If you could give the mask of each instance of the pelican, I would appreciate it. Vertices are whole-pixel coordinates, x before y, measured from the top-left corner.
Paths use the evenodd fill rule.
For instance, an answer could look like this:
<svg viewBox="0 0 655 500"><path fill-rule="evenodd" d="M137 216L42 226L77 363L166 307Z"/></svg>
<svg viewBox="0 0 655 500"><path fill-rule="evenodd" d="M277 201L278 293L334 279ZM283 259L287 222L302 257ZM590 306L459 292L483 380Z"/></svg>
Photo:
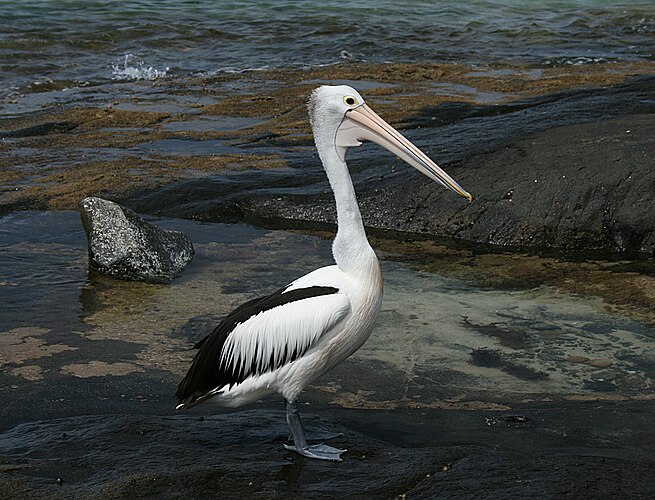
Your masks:
<svg viewBox="0 0 655 500"><path fill-rule="evenodd" d="M205 401L228 407L235 407L254 402L269 394L279 393L286 401L286 414L294 444L284 447L310 458L338 461L345 451L323 444L308 445L296 400L302 390L315 379L343 361L360 348L369 336L381 308L383 292L383 279L377 258L367 239L351 178L345 161L346 151L366 140L379 144L438 183L471 201L471 195L415 146L368 107L359 93L349 86L321 86L311 93L308 106L316 147L335 197L338 229L332 248L335 264L315 270L267 296L248 301L226 316L215 329L194 347L199 348L186 375L177 388L178 409L189 408Z"/></svg>

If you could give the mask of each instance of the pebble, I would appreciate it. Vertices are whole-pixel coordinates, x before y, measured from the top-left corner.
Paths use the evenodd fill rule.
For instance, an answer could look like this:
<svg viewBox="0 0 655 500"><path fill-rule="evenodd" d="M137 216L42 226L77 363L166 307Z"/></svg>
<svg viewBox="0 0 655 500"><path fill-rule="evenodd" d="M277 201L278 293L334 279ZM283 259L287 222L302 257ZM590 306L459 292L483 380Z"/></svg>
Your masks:
<svg viewBox="0 0 655 500"><path fill-rule="evenodd" d="M589 360L589 358L583 356L571 355L566 358L567 362L578 363L587 363Z"/></svg>
<svg viewBox="0 0 655 500"><path fill-rule="evenodd" d="M601 368L605 368L609 367L613 365L612 361L606 359L596 358L587 361L587 364L594 367Z"/></svg>

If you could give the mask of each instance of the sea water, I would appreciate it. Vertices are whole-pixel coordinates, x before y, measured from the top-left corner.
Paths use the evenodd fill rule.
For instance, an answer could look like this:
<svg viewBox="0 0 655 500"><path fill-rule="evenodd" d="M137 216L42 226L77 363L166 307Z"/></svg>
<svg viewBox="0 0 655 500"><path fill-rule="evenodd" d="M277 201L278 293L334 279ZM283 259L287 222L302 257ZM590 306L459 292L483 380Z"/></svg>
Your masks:
<svg viewBox="0 0 655 500"><path fill-rule="evenodd" d="M0 2L0 98L33 91L65 89L115 81L149 80L282 67L308 67L352 61L386 62L445 62L472 63L515 62L543 66L575 65L611 61L653 60L655 49L655 7L650 0L631 1L557 0L532 1L468 0L453 2L447 0L400 2L388 0L339 2L335 0L309 1L243 1L205 2L169 0L155 1L100 2L89 0L17 0Z"/></svg>

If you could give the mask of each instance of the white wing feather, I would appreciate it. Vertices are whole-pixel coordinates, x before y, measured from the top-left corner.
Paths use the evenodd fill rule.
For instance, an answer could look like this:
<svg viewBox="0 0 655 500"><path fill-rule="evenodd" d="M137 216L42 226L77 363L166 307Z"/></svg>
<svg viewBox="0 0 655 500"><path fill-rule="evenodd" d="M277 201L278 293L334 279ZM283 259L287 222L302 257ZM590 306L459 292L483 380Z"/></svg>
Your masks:
<svg viewBox="0 0 655 500"><path fill-rule="evenodd" d="M255 364L257 372L261 374L273 358L275 367L283 364L283 357L288 357L294 352L304 352L324 334L342 320L350 312L350 302L346 295L337 293L303 299L285 304L262 312L238 325L226 339L221 355L221 364L232 367L240 373L245 373Z"/></svg>
<svg viewBox="0 0 655 500"><path fill-rule="evenodd" d="M317 269L299 278L294 281L286 288L285 293L295 289L297 289L314 286L330 286L339 289L343 289L344 279L347 279L342 271L335 264Z"/></svg>

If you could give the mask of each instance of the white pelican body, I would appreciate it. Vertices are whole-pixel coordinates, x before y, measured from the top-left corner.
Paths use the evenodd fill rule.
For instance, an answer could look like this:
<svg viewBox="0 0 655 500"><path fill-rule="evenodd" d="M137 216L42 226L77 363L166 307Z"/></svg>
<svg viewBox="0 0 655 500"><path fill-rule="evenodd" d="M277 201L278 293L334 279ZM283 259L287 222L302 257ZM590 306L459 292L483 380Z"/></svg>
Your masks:
<svg viewBox="0 0 655 500"><path fill-rule="evenodd" d="M244 330L270 333L273 328L289 328L289 334L299 337L306 335L321 337L309 339L313 347L302 356L274 370L251 376L241 383L231 386L224 386L207 401L225 406L234 407L254 402L269 394L280 393L286 401L294 401L307 384L341 362L361 347L369 336L380 310L382 298L382 278L376 256L370 248L370 270L361 276L349 276L335 266L321 268L293 282L285 291L319 286L338 289L338 293L299 300L275 308L253 317L248 324L242 323ZM270 325L272 315L285 319L285 325ZM283 332L278 332L273 342L287 341ZM311 316L306 318L309 311Z"/></svg>
<svg viewBox="0 0 655 500"><path fill-rule="evenodd" d="M417 148L372 111L354 89L346 86L324 86L315 90L310 98L309 109L317 149L335 196L338 228L333 247L334 265L317 269L268 296L247 302L228 315L213 332L198 344L200 348L186 376L179 385L176 395L180 403L177 408L186 408L205 401L233 407L253 402L268 394L279 392L287 402L287 418L293 434L295 446L284 446L305 456L338 461L343 451L324 445L307 445L296 404L297 395L313 380L341 362L361 347L370 334L381 307L383 282L378 260L368 242L351 179L345 161L346 148L361 145L361 140L371 140L385 147L436 181L470 200L470 195Z"/></svg>

